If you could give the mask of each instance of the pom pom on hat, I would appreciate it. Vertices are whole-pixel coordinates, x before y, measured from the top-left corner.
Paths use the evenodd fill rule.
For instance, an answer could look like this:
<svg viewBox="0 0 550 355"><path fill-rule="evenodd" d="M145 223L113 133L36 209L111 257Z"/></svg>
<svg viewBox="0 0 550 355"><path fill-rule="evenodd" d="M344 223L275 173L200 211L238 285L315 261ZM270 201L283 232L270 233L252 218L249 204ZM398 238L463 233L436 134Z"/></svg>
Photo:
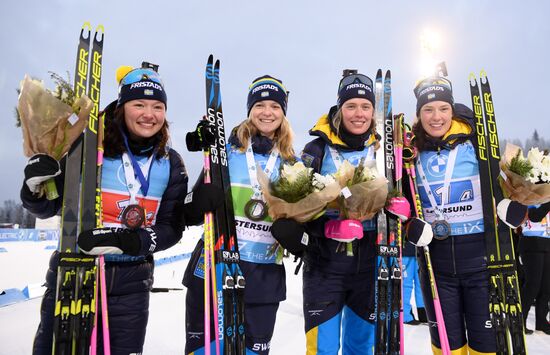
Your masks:
<svg viewBox="0 0 550 355"><path fill-rule="evenodd" d="M119 66L116 71L116 78L117 84L120 84L121 80L131 71L135 68L131 66Z"/></svg>
<svg viewBox="0 0 550 355"><path fill-rule="evenodd" d="M130 66L120 66L116 71L116 78L119 85L119 93L117 107L118 107L129 101L143 99L157 100L162 102L167 106L167 98L161 78L157 71L158 66L145 62L144 63L142 68L134 68Z"/></svg>

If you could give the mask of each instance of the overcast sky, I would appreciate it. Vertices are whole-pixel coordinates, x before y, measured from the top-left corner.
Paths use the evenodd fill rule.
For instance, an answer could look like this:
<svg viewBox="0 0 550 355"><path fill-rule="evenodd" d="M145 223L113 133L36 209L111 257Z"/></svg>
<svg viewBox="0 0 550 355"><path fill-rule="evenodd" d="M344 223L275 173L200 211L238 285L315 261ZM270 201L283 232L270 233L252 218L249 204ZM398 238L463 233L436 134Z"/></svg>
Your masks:
<svg viewBox="0 0 550 355"><path fill-rule="evenodd" d="M159 64L168 97L168 118L171 123L172 146L182 154L193 179L197 176L201 163L200 154L186 152L185 133L193 128L205 111L204 66L210 52L221 60L221 86L227 131L243 119L246 113L247 88L252 79L267 73L281 79L290 91L288 117L296 134L295 148L298 152L310 138L307 133L319 116L335 103L337 87L343 68L355 68L373 78L378 68L392 69L394 112L404 112L408 121L414 119L415 101L412 91L415 82L421 75L421 35L427 28L440 34L441 44L433 56L446 61L456 101L469 104L468 74L485 68L491 80L500 137L525 139L531 136L535 128L548 139L550 125L545 106L548 101L549 70L550 6L547 1L421 1L366 1L300 1L296 0L262 1L172 1L68 0L30 1L5 1L0 16L1 65L0 70L0 115L3 125L0 131L0 156L2 167L0 178L0 200L17 199L26 161L22 149L22 132L16 127L13 111L17 101L16 90L25 74L48 80L48 70L62 74L74 70L75 54L80 29L84 21L105 25L104 67L101 100L102 108L116 98L115 69L121 65L139 66L142 59ZM53 82L46 80L48 86L53 89Z"/></svg>

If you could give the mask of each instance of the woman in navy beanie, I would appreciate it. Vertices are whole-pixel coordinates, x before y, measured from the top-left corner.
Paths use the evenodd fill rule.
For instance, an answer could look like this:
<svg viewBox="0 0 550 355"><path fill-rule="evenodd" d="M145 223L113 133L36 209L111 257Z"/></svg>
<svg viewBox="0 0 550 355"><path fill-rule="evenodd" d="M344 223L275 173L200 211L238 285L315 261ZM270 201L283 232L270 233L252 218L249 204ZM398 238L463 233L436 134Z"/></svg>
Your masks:
<svg viewBox="0 0 550 355"><path fill-rule="evenodd" d="M489 305L489 283L486 257L484 220L475 134L474 113L467 107L454 101L451 82L445 77L428 77L417 83L415 89L417 118L412 128L416 138L415 144L418 154L414 163L417 179L417 190L426 223L433 232L433 239L420 241L411 233L412 227L406 231L407 240L420 248L429 244L432 263L450 348L453 353L491 354L496 351L495 332L490 324ZM434 309L430 283L423 252L418 252L420 281L429 324L437 324ZM430 326L431 343L433 354L440 354L442 346L436 326ZM411 201L416 198L409 193L408 185L404 184L405 193Z"/></svg>
<svg viewBox="0 0 550 355"><path fill-rule="evenodd" d="M337 204L330 203L323 216L303 225L291 219L276 221L272 228L277 238L284 237L299 239L306 232L309 236L309 244L303 252L304 267L303 276L303 308L305 324L307 354L336 354L340 351L344 354L371 354L374 342L374 332L373 315L374 307L375 247L376 225L375 220L341 220ZM374 119L375 97L372 79L365 75L346 70L338 87L337 104L330 108L329 112L320 117L309 133L316 138L306 145L301 156L303 162L321 174L334 174L345 159L356 167L361 162L374 162L376 150L379 146L379 137L376 132L376 123Z"/></svg>

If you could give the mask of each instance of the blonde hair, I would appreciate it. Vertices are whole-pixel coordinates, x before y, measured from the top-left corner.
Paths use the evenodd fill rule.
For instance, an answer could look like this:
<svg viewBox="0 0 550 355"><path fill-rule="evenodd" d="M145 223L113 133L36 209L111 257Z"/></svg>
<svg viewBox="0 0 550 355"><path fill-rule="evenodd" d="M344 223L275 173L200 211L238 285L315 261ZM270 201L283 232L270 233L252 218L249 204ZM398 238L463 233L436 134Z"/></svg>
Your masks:
<svg viewBox="0 0 550 355"><path fill-rule="evenodd" d="M339 136L340 130L341 125L342 127L343 115L342 110L343 109L339 108L338 109L332 118L332 124L335 130L337 135ZM373 115L369 129L367 131L374 135L376 137L377 132L376 129L376 122L374 116L374 112ZM379 145L379 141L377 138L375 146L375 150L379 149L380 143ZM328 117L329 121L332 117Z"/></svg>
<svg viewBox="0 0 550 355"><path fill-rule="evenodd" d="M284 115L281 124L276 131L273 139L274 145L278 150L283 160L290 161L295 160L295 153L293 147L292 148L294 134L286 117ZM236 135L244 150L250 142L250 137L255 136L258 132L258 130L251 120L251 114L249 117L240 123L237 128Z"/></svg>

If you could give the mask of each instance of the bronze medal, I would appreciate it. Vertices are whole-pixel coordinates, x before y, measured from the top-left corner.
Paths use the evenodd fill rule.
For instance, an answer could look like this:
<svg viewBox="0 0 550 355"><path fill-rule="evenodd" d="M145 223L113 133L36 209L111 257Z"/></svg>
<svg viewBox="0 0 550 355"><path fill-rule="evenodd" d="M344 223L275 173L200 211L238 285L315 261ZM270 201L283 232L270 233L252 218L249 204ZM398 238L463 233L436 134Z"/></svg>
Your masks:
<svg viewBox="0 0 550 355"><path fill-rule="evenodd" d="M132 229L137 229L144 225L145 219L145 210L140 205L136 204L132 204L127 206L124 210L122 214L121 221L127 228Z"/></svg>

